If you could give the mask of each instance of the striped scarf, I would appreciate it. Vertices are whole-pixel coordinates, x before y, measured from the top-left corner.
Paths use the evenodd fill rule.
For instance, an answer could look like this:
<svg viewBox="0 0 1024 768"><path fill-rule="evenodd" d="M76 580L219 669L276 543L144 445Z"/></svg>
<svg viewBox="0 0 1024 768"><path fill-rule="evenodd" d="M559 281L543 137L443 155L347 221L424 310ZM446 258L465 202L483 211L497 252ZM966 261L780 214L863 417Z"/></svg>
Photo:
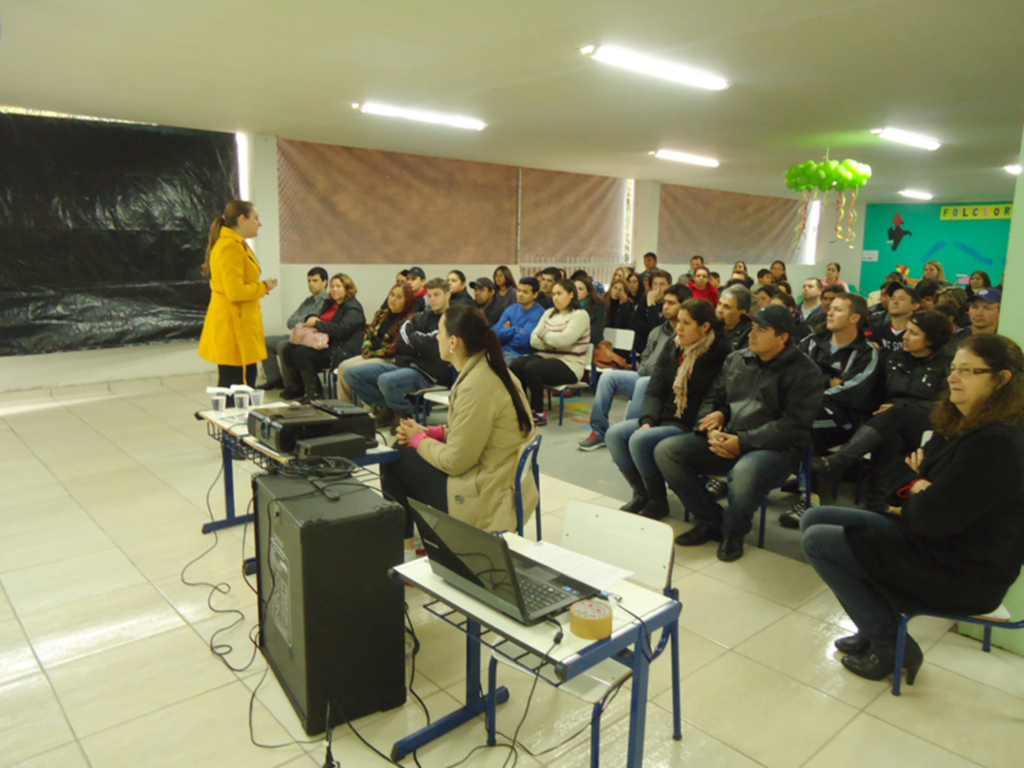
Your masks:
<svg viewBox="0 0 1024 768"><path fill-rule="evenodd" d="M673 390L675 394L676 410L675 418L682 418L687 406L688 398L688 383L697 359L707 351L713 344L716 338L714 330L710 330L704 338L694 344L683 347L679 345L679 337L675 336L675 344L681 349L682 357L673 384Z"/></svg>

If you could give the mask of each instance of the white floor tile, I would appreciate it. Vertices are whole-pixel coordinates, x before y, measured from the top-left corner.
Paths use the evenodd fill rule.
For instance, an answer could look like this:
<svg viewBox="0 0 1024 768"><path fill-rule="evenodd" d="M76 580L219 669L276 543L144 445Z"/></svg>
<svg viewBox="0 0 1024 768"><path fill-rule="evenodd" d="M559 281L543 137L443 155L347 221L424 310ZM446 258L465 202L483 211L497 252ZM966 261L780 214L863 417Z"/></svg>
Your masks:
<svg viewBox="0 0 1024 768"><path fill-rule="evenodd" d="M5 685L0 685L0 742L4 746L0 751L0 766L9 766L73 741L74 737L55 695L44 675L40 673L19 679Z"/></svg>

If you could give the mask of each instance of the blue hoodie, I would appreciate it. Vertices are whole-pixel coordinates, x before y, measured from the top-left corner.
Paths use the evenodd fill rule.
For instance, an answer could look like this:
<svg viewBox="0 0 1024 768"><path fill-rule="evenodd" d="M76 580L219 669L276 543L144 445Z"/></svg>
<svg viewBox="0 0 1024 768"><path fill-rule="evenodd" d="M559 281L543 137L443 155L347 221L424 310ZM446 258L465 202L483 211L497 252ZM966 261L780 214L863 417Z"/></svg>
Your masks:
<svg viewBox="0 0 1024 768"><path fill-rule="evenodd" d="M493 327L502 345L503 349L510 350L520 355L532 354L535 350L531 347L530 340L533 331L545 310L538 303L534 303L530 310L523 310L522 304L516 302L505 309L498 321ZM510 323L511 327L504 327L506 322Z"/></svg>

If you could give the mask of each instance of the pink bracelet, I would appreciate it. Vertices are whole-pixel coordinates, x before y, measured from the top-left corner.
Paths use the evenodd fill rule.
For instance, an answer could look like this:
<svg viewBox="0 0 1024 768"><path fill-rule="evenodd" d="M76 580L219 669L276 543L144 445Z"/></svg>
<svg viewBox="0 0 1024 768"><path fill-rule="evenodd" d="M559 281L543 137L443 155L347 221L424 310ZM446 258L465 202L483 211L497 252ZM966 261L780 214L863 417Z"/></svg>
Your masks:
<svg viewBox="0 0 1024 768"><path fill-rule="evenodd" d="M417 449L422 441L428 438L427 432L417 432L409 441L409 445L415 450Z"/></svg>
<svg viewBox="0 0 1024 768"><path fill-rule="evenodd" d="M444 426L435 426L429 427L426 432L427 436L438 441L444 441L445 435L445 430Z"/></svg>

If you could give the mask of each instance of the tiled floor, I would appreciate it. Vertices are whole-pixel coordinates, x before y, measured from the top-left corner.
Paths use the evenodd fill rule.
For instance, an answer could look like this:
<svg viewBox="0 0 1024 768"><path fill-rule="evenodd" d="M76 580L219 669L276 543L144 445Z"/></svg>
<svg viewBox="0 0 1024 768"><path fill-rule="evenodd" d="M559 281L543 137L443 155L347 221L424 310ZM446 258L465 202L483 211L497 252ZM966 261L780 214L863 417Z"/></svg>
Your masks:
<svg viewBox="0 0 1024 768"><path fill-rule="evenodd" d="M323 764L323 742L307 743L297 719L259 655L245 672L232 672L209 649L210 636L234 620L207 607L209 589L182 585L180 569L214 542L198 530L207 515L205 497L220 464L216 445L191 415L205 404L205 376L0 395L0 767L311 766ZM894 699L884 683L870 683L842 671L830 643L849 629L848 618L807 564L753 548L736 564L721 564L710 546L677 551L676 583L681 593L682 742L671 741L669 664L664 656L652 668L645 766L805 766L809 768L1019 766L1024 732L1024 659L996 650L990 655L936 620L916 620L911 630L927 652L917 684ZM424 649L417 660L417 689L435 718L456 707L464 694L464 647L459 634L424 611L420 594L410 589L408 602ZM238 528L222 533L216 547L188 571L191 578L230 585L230 593L213 595L214 606L243 610L246 621L216 637L233 646L226 660L240 667L253 655L247 637L254 623L255 599L240 574L244 532ZM535 693L520 741L537 754L587 726L589 711L570 696L541 685ZM395 739L424 724L421 708L412 699L403 708L356 721L360 734L386 753ZM575 498L616 507L622 502L545 475L543 483L545 538L558 540L565 503ZM453 764L485 740L483 724L477 720L418 752L423 768ZM602 734L603 764L623 765L629 702L623 694L606 711ZM521 752L519 766L588 766L589 741L583 735L535 758ZM499 711L499 730L511 733L522 714L531 679L503 668L500 675L513 696ZM344 726L334 733L334 755L345 768L385 764ZM500 766L508 750L478 750L464 765ZM249 465L235 464L238 496L246 499ZM580 454L578 460L610 469L608 457ZM251 726L256 740L275 749L250 744L249 703L258 685ZM219 514L223 501L217 484L210 499Z"/></svg>

